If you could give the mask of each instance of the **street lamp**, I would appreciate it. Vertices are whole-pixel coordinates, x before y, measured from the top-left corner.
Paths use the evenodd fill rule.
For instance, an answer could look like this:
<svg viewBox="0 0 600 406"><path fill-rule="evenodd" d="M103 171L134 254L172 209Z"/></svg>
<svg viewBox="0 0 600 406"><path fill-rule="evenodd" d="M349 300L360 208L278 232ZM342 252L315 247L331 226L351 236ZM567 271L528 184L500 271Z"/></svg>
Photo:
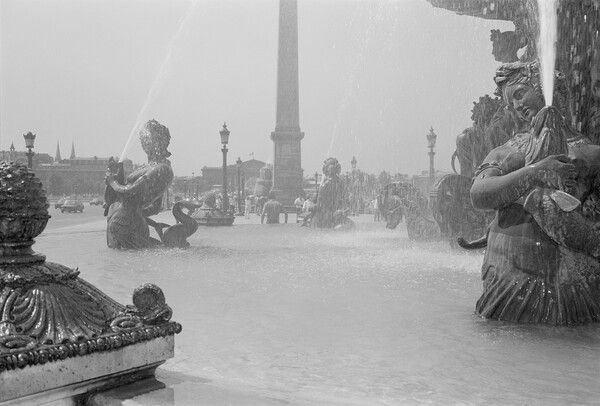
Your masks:
<svg viewBox="0 0 600 406"><path fill-rule="evenodd" d="M36 137L36 135L31 132L27 132L29 133L23 135L25 140L26 148L29 150L26 154L28 158L28 168L32 170L33 163L32 158L33 160L34 153L32 150L34 147L34 141Z"/></svg>
<svg viewBox="0 0 600 406"><path fill-rule="evenodd" d="M315 180L315 189L317 193L318 191L318 179L319 175L318 172L315 172L314 176Z"/></svg>
<svg viewBox="0 0 600 406"><path fill-rule="evenodd" d="M237 178L238 188L238 208L237 215L240 216L243 214L241 208L242 195L241 194L241 173L242 161L240 157L238 157L236 161L238 180Z"/></svg>
<svg viewBox="0 0 600 406"><path fill-rule="evenodd" d="M433 185L434 181L434 157L435 153L434 150L436 142L437 136L434 131L432 127L430 127L429 133L426 134L428 147L429 148L430 166L429 172L430 178L430 184Z"/></svg>
<svg viewBox="0 0 600 406"><path fill-rule="evenodd" d="M223 146L221 150L223 154L223 211L228 214L229 208L229 204L227 192L227 150L228 152L227 146L230 132L227 127L225 122L221 131L220 132L221 142Z"/></svg>
<svg viewBox="0 0 600 406"><path fill-rule="evenodd" d="M192 172L191 185L190 192L190 196L192 199L197 197L197 193L195 194L194 195L195 177L195 172Z"/></svg>

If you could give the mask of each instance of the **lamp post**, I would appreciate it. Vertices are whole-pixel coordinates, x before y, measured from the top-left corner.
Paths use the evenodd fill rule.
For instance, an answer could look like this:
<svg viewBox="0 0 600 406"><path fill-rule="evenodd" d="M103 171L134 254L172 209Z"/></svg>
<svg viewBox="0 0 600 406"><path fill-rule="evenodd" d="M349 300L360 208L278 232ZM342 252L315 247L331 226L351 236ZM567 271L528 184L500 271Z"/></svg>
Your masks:
<svg viewBox="0 0 600 406"><path fill-rule="evenodd" d="M223 147L221 150L223 154L223 211L228 214L229 208L229 204L227 190L228 190L227 185L227 150L228 152L227 146L230 132L227 127L225 122L221 131L220 132L220 136Z"/></svg>
<svg viewBox="0 0 600 406"><path fill-rule="evenodd" d="M432 126L427 134L426 134L429 151L430 163L429 173L430 179L430 187L434 182L434 156L435 154L434 150L436 142L437 136L434 131Z"/></svg>
<svg viewBox="0 0 600 406"><path fill-rule="evenodd" d="M23 135L25 140L26 147L28 151L26 154L28 158L28 167L29 169L33 169L33 156L35 155L33 151L32 150L34 147L34 141L36 137L36 135L31 132L27 132L29 133Z"/></svg>
<svg viewBox="0 0 600 406"><path fill-rule="evenodd" d="M317 193L318 191L318 179L319 175L318 172L315 172L314 176L315 180L315 189Z"/></svg>
<svg viewBox="0 0 600 406"><path fill-rule="evenodd" d="M237 201L238 199L237 215L240 216L243 214L241 208L242 195L241 192L241 173L242 161L240 157L238 157L236 161L237 171L238 195L237 193L238 198Z"/></svg>
<svg viewBox="0 0 600 406"><path fill-rule="evenodd" d="M194 188L195 184L195 172L192 172L191 184L190 191L190 196L192 199L198 196L194 193L195 192Z"/></svg>

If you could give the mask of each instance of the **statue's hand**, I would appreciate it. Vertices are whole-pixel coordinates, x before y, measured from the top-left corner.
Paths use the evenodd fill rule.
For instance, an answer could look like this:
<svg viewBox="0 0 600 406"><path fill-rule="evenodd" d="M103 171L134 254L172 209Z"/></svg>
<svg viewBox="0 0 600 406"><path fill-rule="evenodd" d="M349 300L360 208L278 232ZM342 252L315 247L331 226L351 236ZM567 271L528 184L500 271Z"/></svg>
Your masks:
<svg viewBox="0 0 600 406"><path fill-rule="evenodd" d="M575 186L577 173L575 166L571 163L571 159L565 155L551 155L534 164L537 169L536 178L546 186L558 189L565 187L570 188Z"/></svg>

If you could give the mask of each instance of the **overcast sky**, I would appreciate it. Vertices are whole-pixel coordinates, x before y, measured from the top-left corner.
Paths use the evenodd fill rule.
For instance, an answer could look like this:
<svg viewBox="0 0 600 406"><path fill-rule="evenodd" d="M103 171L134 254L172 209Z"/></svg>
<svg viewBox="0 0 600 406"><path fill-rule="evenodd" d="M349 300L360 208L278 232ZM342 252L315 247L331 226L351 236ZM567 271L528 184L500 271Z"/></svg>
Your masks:
<svg viewBox="0 0 600 406"><path fill-rule="evenodd" d="M37 134L35 151L54 154L58 141L63 159L70 155L72 141L78 156L121 156L131 133L135 136L126 155L135 162L146 162L137 137L138 123L154 118L171 129L172 165L177 176L200 174L202 166L221 166L219 130L225 120L231 132L228 157L231 164L238 157L272 162L273 144L269 137L275 126L278 13L278 0L29 0L0 0L1 46L0 150L7 150L13 141L17 149L25 149L22 134L31 131ZM495 89L492 78L498 64L491 54L490 29L497 28L504 31L512 29L513 23L478 19L436 9L424 0L298 0L300 96L300 126L305 135L302 145L302 166L308 176L316 171L327 156L337 157L346 172L354 155L361 171L416 174L430 167L425 136L431 125L437 134L436 169L449 171L456 135L470 125L472 103Z"/></svg>

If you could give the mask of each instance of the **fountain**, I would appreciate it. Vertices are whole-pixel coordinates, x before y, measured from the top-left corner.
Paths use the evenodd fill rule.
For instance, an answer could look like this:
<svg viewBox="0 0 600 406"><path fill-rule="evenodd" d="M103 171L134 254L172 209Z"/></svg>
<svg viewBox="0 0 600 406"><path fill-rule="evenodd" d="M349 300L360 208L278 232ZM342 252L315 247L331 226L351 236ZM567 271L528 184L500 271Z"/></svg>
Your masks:
<svg viewBox="0 0 600 406"><path fill-rule="evenodd" d="M212 191L204 194L200 199L203 203L199 207L195 209L191 216L194 221L197 225L212 226L231 226L235 218L217 207L217 196L221 192L212 190Z"/></svg>
<svg viewBox="0 0 600 406"><path fill-rule="evenodd" d="M174 355L174 334L181 332L181 324L169 321L173 311L166 305L163 291L154 284L144 284L133 292L133 306L123 306L80 277L80 272L57 263L47 262L45 256L33 251L34 238L44 231L50 217L47 210L49 206L41 183L25 165L3 161L0 165L0 290L0 377L2 384L0 402L12 402L32 404L51 402L85 402L89 394L152 376L156 368Z"/></svg>

